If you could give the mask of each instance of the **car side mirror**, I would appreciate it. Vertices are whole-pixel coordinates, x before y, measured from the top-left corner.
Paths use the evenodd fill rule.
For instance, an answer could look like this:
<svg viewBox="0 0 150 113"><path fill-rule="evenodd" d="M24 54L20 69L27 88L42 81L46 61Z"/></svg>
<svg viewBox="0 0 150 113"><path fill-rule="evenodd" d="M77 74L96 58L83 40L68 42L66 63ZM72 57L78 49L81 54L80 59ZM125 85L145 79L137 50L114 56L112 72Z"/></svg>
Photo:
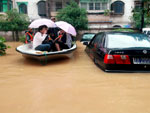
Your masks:
<svg viewBox="0 0 150 113"><path fill-rule="evenodd" d="M88 44L88 42L82 42L84 43L82 44L87 46Z"/></svg>

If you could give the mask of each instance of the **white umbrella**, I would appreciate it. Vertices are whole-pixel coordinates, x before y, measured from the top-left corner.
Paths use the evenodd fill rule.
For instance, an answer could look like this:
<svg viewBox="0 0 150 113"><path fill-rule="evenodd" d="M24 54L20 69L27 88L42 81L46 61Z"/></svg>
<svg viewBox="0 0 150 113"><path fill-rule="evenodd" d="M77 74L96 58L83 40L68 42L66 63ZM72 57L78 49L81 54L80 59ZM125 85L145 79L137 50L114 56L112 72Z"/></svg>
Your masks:
<svg viewBox="0 0 150 113"><path fill-rule="evenodd" d="M38 20L34 20L29 26L29 28L37 28L41 26L42 25L46 25L48 27L56 27L55 23L51 20L49 19L36 19Z"/></svg>
<svg viewBox="0 0 150 113"><path fill-rule="evenodd" d="M55 23L57 27L61 28L63 30L67 33L72 34L70 35L76 36L77 34L75 28L70 24L66 22L63 21L59 21Z"/></svg>

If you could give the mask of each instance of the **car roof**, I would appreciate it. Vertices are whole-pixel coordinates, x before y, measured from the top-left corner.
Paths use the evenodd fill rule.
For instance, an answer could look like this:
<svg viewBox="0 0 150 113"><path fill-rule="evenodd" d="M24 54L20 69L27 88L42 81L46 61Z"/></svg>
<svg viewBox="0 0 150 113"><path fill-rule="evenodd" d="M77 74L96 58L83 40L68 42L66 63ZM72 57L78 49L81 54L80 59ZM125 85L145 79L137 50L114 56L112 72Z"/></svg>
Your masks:
<svg viewBox="0 0 150 113"><path fill-rule="evenodd" d="M107 31L109 32L104 32L102 33L109 34L142 34L144 33L136 32L124 32L112 31Z"/></svg>
<svg viewBox="0 0 150 113"><path fill-rule="evenodd" d="M85 33L82 35L87 34L97 34L95 33L87 33L89 32Z"/></svg>
<svg viewBox="0 0 150 113"><path fill-rule="evenodd" d="M145 30L150 30L150 28L143 28L143 32Z"/></svg>

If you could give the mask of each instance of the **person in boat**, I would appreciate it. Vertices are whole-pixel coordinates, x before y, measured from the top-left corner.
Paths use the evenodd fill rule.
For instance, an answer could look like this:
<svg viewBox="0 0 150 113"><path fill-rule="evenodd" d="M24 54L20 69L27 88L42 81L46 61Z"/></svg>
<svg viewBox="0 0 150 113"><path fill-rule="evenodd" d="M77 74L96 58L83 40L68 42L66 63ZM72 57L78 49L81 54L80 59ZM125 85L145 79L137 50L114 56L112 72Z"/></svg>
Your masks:
<svg viewBox="0 0 150 113"><path fill-rule="evenodd" d="M45 25L43 25L39 27L38 30L38 31L35 35L33 41L33 49L41 51L50 51L51 47L51 44L49 43L43 43L43 42L46 38L47 37L47 33L48 27Z"/></svg>
<svg viewBox="0 0 150 113"><path fill-rule="evenodd" d="M58 33L58 37L54 40L57 50L59 51L63 49L67 49L71 48L72 44L72 39L70 35L63 30L60 30Z"/></svg>
<svg viewBox="0 0 150 113"><path fill-rule="evenodd" d="M26 45L28 43L31 43L33 40L34 34L31 27L30 29L29 27L28 31L25 32L25 36L26 36L25 41Z"/></svg>
<svg viewBox="0 0 150 113"><path fill-rule="evenodd" d="M56 22L56 18L55 17L51 17L51 20L55 23Z"/></svg>

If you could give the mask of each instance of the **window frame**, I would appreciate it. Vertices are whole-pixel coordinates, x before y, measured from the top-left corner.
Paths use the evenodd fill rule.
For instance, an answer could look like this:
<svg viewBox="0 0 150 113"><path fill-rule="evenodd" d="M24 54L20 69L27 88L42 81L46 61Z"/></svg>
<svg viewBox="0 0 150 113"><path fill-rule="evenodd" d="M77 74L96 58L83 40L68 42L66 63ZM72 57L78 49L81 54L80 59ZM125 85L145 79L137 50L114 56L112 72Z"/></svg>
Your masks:
<svg viewBox="0 0 150 113"><path fill-rule="evenodd" d="M19 13L28 14L28 9L26 4L24 3L22 3L18 6L19 8ZM20 7L22 6L20 5L25 6L25 11L21 10L23 11L20 10L22 8L23 9L23 7Z"/></svg>
<svg viewBox="0 0 150 113"><path fill-rule="evenodd" d="M108 2L96 2L92 1L90 2L80 2L80 7L86 9L88 11L103 11L108 9ZM99 4L99 9L96 9L96 4ZM91 8L90 4L93 4L93 9L89 9ZM85 4L85 7L82 7L82 4ZM104 9L103 4L105 4L106 5Z"/></svg>
<svg viewBox="0 0 150 113"><path fill-rule="evenodd" d="M4 1L0 0L0 12L3 12L3 2Z"/></svg>
<svg viewBox="0 0 150 113"><path fill-rule="evenodd" d="M63 3L61 2L55 2L55 11L61 10L63 7ZM59 6L61 3L61 7L57 8L59 7L57 7L59 3Z"/></svg>
<svg viewBox="0 0 150 113"><path fill-rule="evenodd" d="M46 1L40 1L37 3L37 7L38 7L38 15L42 17L46 17L48 15L46 14ZM41 7L39 6L40 3L44 3L45 4L45 8L42 13L40 12L41 10L40 9ZM43 7L42 7L43 8ZM45 11L45 12L44 11ZM43 12L44 12L44 13ZM43 13L43 14L42 14Z"/></svg>
<svg viewBox="0 0 150 113"><path fill-rule="evenodd" d="M111 9L113 12L113 14L118 15L124 15L125 9L125 3L124 2L119 0L120 1L116 1L111 4ZM121 12L119 9L120 7L122 10ZM118 6L121 5L122 5L122 7ZM119 13L119 11L120 11L120 12Z"/></svg>

